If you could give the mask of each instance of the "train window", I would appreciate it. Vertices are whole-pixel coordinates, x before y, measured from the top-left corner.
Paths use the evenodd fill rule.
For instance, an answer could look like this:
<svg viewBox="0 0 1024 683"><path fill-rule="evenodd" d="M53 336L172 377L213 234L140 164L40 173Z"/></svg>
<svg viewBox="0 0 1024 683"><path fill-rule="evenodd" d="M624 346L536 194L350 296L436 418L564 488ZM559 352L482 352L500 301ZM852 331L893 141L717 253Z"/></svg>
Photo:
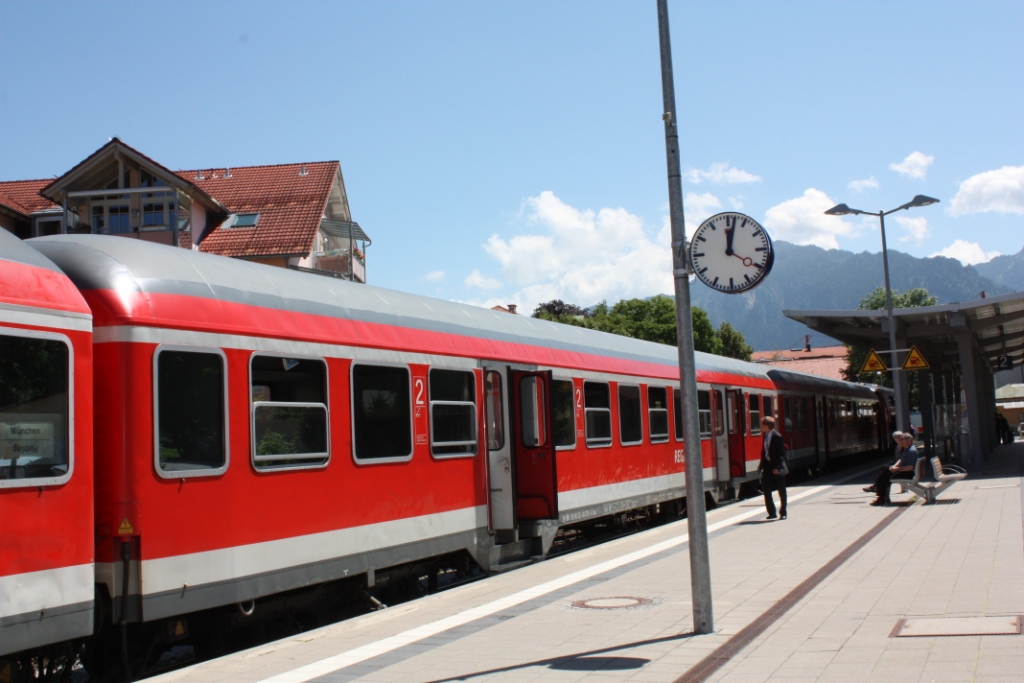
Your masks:
<svg viewBox="0 0 1024 683"><path fill-rule="evenodd" d="M475 377L473 372L438 369L431 369L429 375L430 425L431 433L431 453L436 456L473 455L477 453L477 422Z"/></svg>
<svg viewBox="0 0 1024 683"><path fill-rule="evenodd" d="M710 404L711 400L709 391L698 391L698 414L700 435L702 439L710 438L712 431L711 409Z"/></svg>
<svg viewBox="0 0 1024 683"><path fill-rule="evenodd" d="M155 459L158 474L165 478L219 474L226 470L228 459L226 380L226 362L223 352L162 347L156 351L154 362L156 373L155 392L156 396Z"/></svg>
<svg viewBox="0 0 1024 683"><path fill-rule="evenodd" d="M667 406L667 390L662 387L648 387L648 411L650 438L652 443L660 443L668 441L669 433Z"/></svg>
<svg viewBox="0 0 1024 683"><path fill-rule="evenodd" d="M772 396L765 395L761 398L763 398L763 415L767 417L773 416Z"/></svg>
<svg viewBox="0 0 1024 683"><path fill-rule="evenodd" d="M502 383L502 378L500 373L496 371L486 371L485 376L485 404L487 437L489 450L499 450L504 447L504 427Z"/></svg>
<svg viewBox="0 0 1024 683"><path fill-rule="evenodd" d="M836 407L834 399L828 399L827 404L828 419L828 423L830 427L836 427L837 424L836 419Z"/></svg>
<svg viewBox="0 0 1024 683"><path fill-rule="evenodd" d="M611 429L610 393L608 383L590 382L584 382L585 433L588 447L601 447L610 446L612 442Z"/></svg>
<svg viewBox="0 0 1024 683"><path fill-rule="evenodd" d="M547 415L543 379L534 375L520 377L520 388L519 386L521 437L523 445L527 447L542 447L547 445L548 430L545 419Z"/></svg>
<svg viewBox="0 0 1024 683"><path fill-rule="evenodd" d="M0 488L63 483L70 478L72 466L69 420L70 416L72 364L69 344L65 338L47 333L0 334L0 427Z"/></svg>
<svg viewBox="0 0 1024 683"><path fill-rule="evenodd" d="M251 390L252 458L254 467L259 471L319 467L325 466L329 459L329 448L326 363L321 359L310 359L263 355L254 355L250 362Z"/></svg>
<svg viewBox="0 0 1024 683"><path fill-rule="evenodd" d="M354 458L358 461L383 462L405 461L412 457L412 418L410 394L410 373L407 367L357 364L352 367L353 441Z"/></svg>
<svg viewBox="0 0 1024 683"><path fill-rule="evenodd" d="M725 427L724 404L723 394L721 390L714 390L715 398L714 414L715 422L715 432L719 437L725 433Z"/></svg>
<svg viewBox="0 0 1024 683"><path fill-rule="evenodd" d="M552 392L554 441L557 449L573 449L575 445L576 430L575 423L574 389L572 380L561 380L555 379L552 383Z"/></svg>
<svg viewBox="0 0 1024 683"><path fill-rule="evenodd" d="M784 419L784 424L786 432L788 433L794 429L797 425L795 421L794 408L794 400L790 397L783 397Z"/></svg>
<svg viewBox="0 0 1024 683"><path fill-rule="evenodd" d="M761 433L760 426L760 407L761 399L760 395L754 394L749 394L749 408L750 430L751 435L758 435Z"/></svg>
<svg viewBox="0 0 1024 683"><path fill-rule="evenodd" d="M620 440L623 445L638 444L643 441L642 411L640 393L640 387L636 385L618 385Z"/></svg>

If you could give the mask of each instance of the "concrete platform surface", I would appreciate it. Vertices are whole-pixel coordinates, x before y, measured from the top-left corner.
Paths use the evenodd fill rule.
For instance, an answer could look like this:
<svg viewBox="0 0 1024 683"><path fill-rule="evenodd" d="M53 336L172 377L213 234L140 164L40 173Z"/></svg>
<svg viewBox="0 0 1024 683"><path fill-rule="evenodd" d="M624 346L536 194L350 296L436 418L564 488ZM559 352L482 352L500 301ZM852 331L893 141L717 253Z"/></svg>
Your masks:
<svg viewBox="0 0 1024 683"><path fill-rule="evenodd" d="M871 495L861 491L878 466L790 487L790 519L766 522L762 500L752 499L708 512L715 623L714 634L693 635L685 520L347 621L154 678L149 681L298 683L305 682L590 681L668 682L727 681L731 683L810 682L1024 681L1024 635L1020 634L1024 603L1023 443L1000 447L983 468L944 492L936 505L925 505L910 494L893 494L894 508L870 507Z"/></svg>

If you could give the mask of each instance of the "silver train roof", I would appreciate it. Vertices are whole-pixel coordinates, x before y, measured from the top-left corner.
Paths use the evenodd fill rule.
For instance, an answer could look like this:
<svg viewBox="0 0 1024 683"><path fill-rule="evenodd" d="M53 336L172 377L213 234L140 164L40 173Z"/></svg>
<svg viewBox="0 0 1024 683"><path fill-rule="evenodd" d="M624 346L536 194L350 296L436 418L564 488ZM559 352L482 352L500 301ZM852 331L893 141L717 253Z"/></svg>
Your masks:
<svg viewBox="0 0 1024 683"><path fill-rule="evenodd" d="M0 260L23 264L46 269L56 272L61 271L51 260L6 229L0 228Z"/></svg>
<svg viewBox="0 0 1024 683"><path fill-rule="evenodd" d="M57 264L80 289L114 289L209 298L239 304L332 317L579 352L613 356L674 367L678 361L675 347L403 292L127 238L97 235L61 235L31 239L27 243ZM698 369L770 380L764 367L734 359L696 352Z"/></svg>

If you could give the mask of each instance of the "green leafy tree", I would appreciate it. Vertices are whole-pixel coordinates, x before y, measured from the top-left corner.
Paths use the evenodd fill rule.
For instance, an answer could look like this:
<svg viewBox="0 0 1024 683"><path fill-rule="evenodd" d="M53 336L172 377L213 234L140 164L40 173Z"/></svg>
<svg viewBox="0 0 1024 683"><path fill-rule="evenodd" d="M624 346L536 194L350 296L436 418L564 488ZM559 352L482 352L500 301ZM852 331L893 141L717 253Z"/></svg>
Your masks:
<svg viewBox="0 0 1024 683"><path fill-rule="evenodd" d="M893 386L891 372L859 373L869 353L869 348L848 345L848 363L843 375L850 381L871 383L889 387ZM930 295L925 288L913 288L902 293L892 290L893 309L902 309L936 305L938 301L937 297ZM861 301L858 310L883 310L887 309L885 288L880 286L865 296ZM919 393L916 373L908 373L908 388L911 406L919 406ZM887 365L891 363L888 354L880 354Z"/></svg>
<svg viewBox="0 0 1024 683"><path fill-rule="evenodd" d="M751 361L753 348L745 342L745 337L728 322L722 322L717 331L716 334L722 345L722 355L747 361Z"/></svg>
<svg viewBox="0 0 1024 683"><path fill-rule="evenodd" d="M542 304L535 309L533 317L554 321L669 345L676 345L676 312L674 299L663 294L646 299L623 299L610 308L606 302L602 302L588 311L580 307L557 300ZM697 351L749 360L753 349L746 344L742 334L726 322L716 331L705 311L697 307L691 307L691 318L694 334L694 346Z"/></svg>

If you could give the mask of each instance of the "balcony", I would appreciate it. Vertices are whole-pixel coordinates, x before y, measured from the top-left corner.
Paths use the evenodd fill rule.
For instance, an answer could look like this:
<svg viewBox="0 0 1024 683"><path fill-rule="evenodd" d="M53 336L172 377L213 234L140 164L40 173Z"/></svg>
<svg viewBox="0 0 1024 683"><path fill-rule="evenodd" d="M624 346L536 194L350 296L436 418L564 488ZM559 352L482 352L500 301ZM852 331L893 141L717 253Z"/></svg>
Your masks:
<svg viewBox="0 0 1024 683"><path fill-rule="evenodd" d="M313 252L313 262L312 269L329 272L338 274L342 279L349 279L362 283L366 283L366 272L365 259L357 249L354 254L347 249Z"/></svg>

